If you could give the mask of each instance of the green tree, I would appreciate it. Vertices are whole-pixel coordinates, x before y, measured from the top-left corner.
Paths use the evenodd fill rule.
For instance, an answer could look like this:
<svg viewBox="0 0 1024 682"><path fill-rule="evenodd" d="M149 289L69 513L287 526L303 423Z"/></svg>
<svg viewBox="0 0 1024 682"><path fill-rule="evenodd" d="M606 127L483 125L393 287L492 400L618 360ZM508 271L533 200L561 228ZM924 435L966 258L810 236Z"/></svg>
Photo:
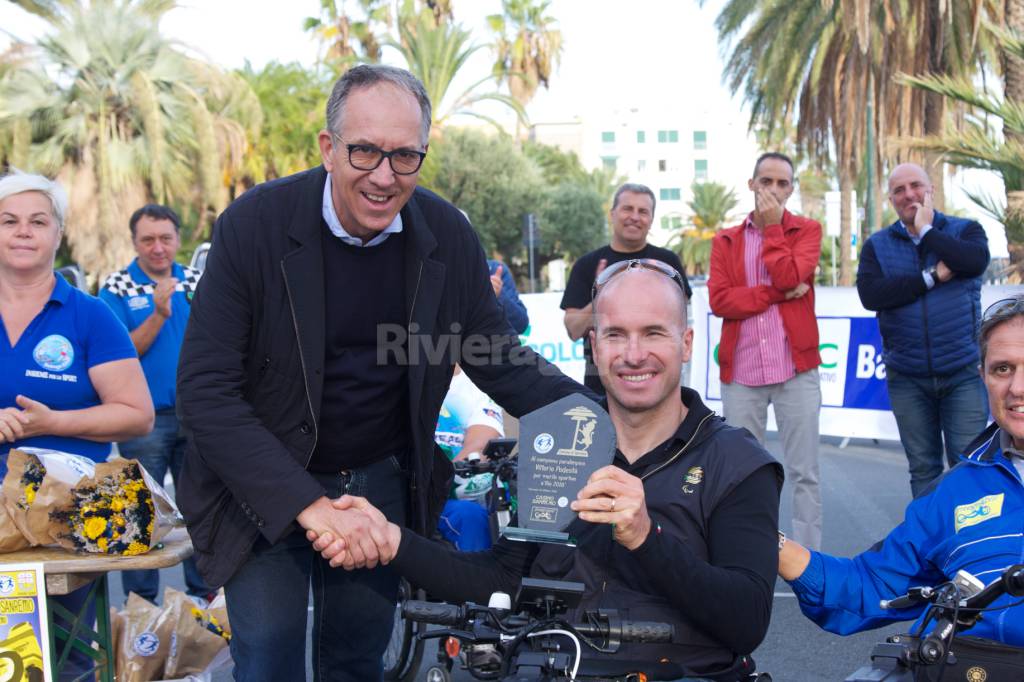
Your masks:
<svg viewBox="0 0 1024 682"><path fill-rule="evenodd" d="M711 244L713 238L718 231L727 225L738 202L735 192L721 183L713 182L695 183L691 187L692 199L686 203L691 212L687 226L671 240L670 246L679 256L689 274L705 274L709 271Z"/></svg>
<svg viewBox="0 0 1024 682"><path fill-rule="evenodd" d="M34 45L20 45L29 58L9 68L0 80L0 133L13 141L9 161L23 155L25 168L57 176L68 189L71 203L66 234L74 257L95 277L122 266L133 256L126 224L132 210L150 200L192 208L200 234L230 199L230 188L240 167L248 135L258 129L261 116L258 102L242 79L185 55L159 32L159 18L174 2L154 0L95 1L87 5L71 1L47 3L21 3L45 15L52 30ZM27 123L31 133L29 145L22 146Z"/></svg>
<svg viewBox="0 0 1024 682"><path fill-rule="evenodd" d="M1001 205L980 196L973 198L1004 222L1008 241L1014 279L1020 282L1024 277L1024 2L1007 0L1007 22L1005 27L988 27L1003 55L1003 93L995 94L980 88L970 79L937 76L925 77L906 76L904 80L915 87L940 95L969 109L964 128L958 131L948 130L943 134L910 140L909 144L941 154L950 162L958 166L990 170L1001 174L1005 188L1005 204ZM1001 131L994 130L987 117L993 117L1001 121Z"/></svg>
<svg viewBox="0 0 1024 682"><path fill-rule="evenodd" d="M483 46L471 44L470 32L457 25L446 22L438 23L429 8L399 21L399 41L390 40L386 43L400 52L411 72L421 80L433 105L433 126L438 137L445 124L453 117L459 115L476 117L489 123L499 130L503 127L490 116L479 111L476 106L484 102L495 102L511 110L521 120L526 121L526 112L515 99L495 89L483 89L489 82L495 85L493 76L488 74L474 82L457 94L451 92L451 87L471 56Z"/></svg>
<svg viewBox="0 0 1024 682"><path fill-rule="evenodd" d="M502 0L502 13L487 16L488 23L497 36L494 48L497 56L494 68L494 75L507 83L513 98L525 107L533 97L540 86L548 89L550 79L560 60L563 47L561 31L553 27L556 22L555 18L545 15L551 0Z"/></svg>
<svg viewBox="0 0 1024 682"><path fill-rule="evenodd" d="M842 283L853 283L848 251L853 218L849 200L869 152L876 167L881 167L881 148L866 152L869 127L875 141L941 130L945 117L941 101L903 86L892 78L898 72L959 74L974 73L980 59L977 27L982 16L1002 11L993 0L871 2L867 0L795 0L791 2L729 0L717 19L720 41L733 45L726 69L733 91L742 91L751 109L751 127L795 121L797 144L815 162L828 162L834 157L842 194ZM886 161L898 162L907 152L895 146L884 148ZM934 160L922 159L926 166L934 166ZM874 188L878 180L868 179ZM932 174L941 177L936 167Z"/></svg>
<svg viewBox="0 0 1024 682"><path fill-rule="evenodd" d="M323 51L318 61L327 65L335 75L340 75L359 62L379 62L386 33L393 21L389 0L356 0L362 17L356 20L346 11L344 0L339 3L335 0L320 0L320 16L305 18L304 29L311 34L321 43Z"/></svg>
<svg viewBox="0 0 1024 682"><path fill-rule="evenodd" d="M297 63L281 64L273 61L257 72L247 61L240 73L252 89L259 101L263 112L263 125L257 138L253 140L245 161L243 183L245 187L267 180L292 174L320 163L319 151L316 142L318 131L325 126L325 108L331 85L331 77L306 68Z"/></svg>

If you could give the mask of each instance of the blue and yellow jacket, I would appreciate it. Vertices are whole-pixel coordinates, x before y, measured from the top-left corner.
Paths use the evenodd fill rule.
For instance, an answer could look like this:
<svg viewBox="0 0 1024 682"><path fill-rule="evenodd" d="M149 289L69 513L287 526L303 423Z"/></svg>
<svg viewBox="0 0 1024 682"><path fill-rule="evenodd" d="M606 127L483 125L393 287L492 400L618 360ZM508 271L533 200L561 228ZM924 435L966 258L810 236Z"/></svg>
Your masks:
<svg viewBox="0 0 1024 682"><path fill-rule="evenodd" d="M987 584L997 579L1006 567L1024 562L1024 485L1017 470L1000 446L1001 431L994 423L973 442L957 466L935 481L930 491L913 501L907 508L904 521L879 544L853 558L840 558L814 552L804 575L790 583L798 597L802 613L828 631L843 635L917 617L919 625L928 605L889 611L880 609L879 600L896 598L915 586L934 586L948 581L961 569ZM965 634L993 639L1024 647L1024 606L998 609L1017 600L1005 595L992 604L992 610Z"/></svg>

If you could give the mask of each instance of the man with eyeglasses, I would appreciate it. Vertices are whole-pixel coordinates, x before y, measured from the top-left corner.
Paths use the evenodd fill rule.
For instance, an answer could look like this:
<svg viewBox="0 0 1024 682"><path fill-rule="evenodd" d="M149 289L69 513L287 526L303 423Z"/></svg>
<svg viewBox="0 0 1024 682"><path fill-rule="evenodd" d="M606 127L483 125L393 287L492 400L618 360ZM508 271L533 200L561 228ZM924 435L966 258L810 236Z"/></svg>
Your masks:
<svg viewBox="0 0 1024 682"><path fill-rule="evenodd" d="M821 363L817 322L814 305L814 278L820 255L821 227L816 221L793 214L784 208L794 189L793 162L783 154L771 152L759 156L748 184L756 205L742 224L721 231L713 238L708 289L712 312L723 319L718 356L724 417L730 424L747 428L764 445L768 406L772 404L781 439L787 478L792 486L792 535L808 547L821 547L822 513L818 458L821 393L818 368Z"/></svg>
<svg viewBox="0 0 1024 682"><path fill-rule="evenodd" d="M943 472L944 460L952 467L967 444L986 424L984 389L975 369L978 359L977 333L979 321L981 280L990 259L985 231L977 221L946 215L932 208L932 184L924 169L914 164L899 164L889 177L889 198L899 220L870 236L863 248L857 274L857 290L864 308L876 312L884 349L883 354L889 398L908 461L912 494L917 497Z"/></svg>
<svg viewBox="0 0 1024 682"><path fill-rule="evenodd" d="M957 464L934 482L907 507L904 520L879 544L851 559L820 554L788 541L780 549L778 574L792 585L804 614L829 632L848 634L898 621L916 619L915 632L920 626L927 604L892 610L881 609L879 601L897 598L916 586L936 586L951 580L962 569L988 584L1009 566L1021 563L1024 547L1021 525L1024 511L1024 293L990 305L982 318L979 335L980 371L994 421L966 447ZM977 624L963 634L998 640L1016 646L1024 646L1024 607L1008 594L995 601Z"/></svg>
<svg viewBox="0 0 1024 682"><path fill-rule="evenodd" d="M456 361L473 381L516 417L583 388L520 345L494 295L480 242L461 211L416 184L428 145L432 108L422 84L410 73L393 67L362 65L340 77L328 101L326 126L318 137L323 166L252 188L218 218L207 266L194 299L178 373L179 412L189 440L178 501L188 523L198 567L210 586L225 586L236 680L293 680L304 671L308 594L313 591L313 671L317 680L381 680L382 656L390 636L399 578L389 567L378 567L380 537L374 535L361 514L333 508L330 500L346 493L365 496L390 519L421 534L432 532L449 491L453 469L433 440L433 431ZM362 558L368 569L352 573L329 569L304 536L306 530L332 534L337 545Z"/></svg>
<svg viewBox="0 0 1024 682"><path fill-rule="evenodd" d="M678 271L658 261L633 259L609 266L599 275L593 298L592 347L618 443L613 463L596 471L570 506L580 515L567 529L578 547L499 540L489 551L462 554L382 520L366 501L347 496L337 501L339 508L362 509L388 541L393 567L433 596L452 602L486 603L493 590L514 594L522 576L582 582L586 587L580 609L614 608L623 619L673 623L675 631L671 644L627 644L611 655L584 649L580 674L615 676L625 670L648 669L658 660L676 665L693 678L727 682L749 679L754 667L749 655L763 640L770 620L778 550L777 519L783 469L746 430L732 427L705 406L696 392L680 384L680 368L690 357L693 333L687 323L687 302ZM332 563L354 569L360 562L332 548L331 538L315 538L314 547L323 550ZM568 614L569 621L581 619L579 612ZM641 662L633 669L622 661Z"/></svg>
<svg viewBox="0 0 1024 682"><path fill-rule="evenodd" d="M615 191L609 219L612 234L610 243L580 257L573 266L560 305L565 312L564 323L569 337L574 341L582 339L585 359L584 384L598 395L604 391L593 362L588 332L592 327L591 293L595 280L606 267L632 259L653 259L662 262L675 269L681 276L688 300L692 293L682 263L674 252L648 243L647 239L654 217L656 203L653 191L647 186L636 183L625 183Z"/></svg>

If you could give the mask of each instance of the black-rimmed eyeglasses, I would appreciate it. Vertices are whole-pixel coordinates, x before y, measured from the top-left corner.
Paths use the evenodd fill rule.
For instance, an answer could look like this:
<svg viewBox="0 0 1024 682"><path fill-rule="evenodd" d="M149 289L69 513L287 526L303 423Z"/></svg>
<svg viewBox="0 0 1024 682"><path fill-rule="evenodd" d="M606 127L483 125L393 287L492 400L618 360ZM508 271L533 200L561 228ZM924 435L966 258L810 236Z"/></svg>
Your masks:
<svg viewBox="0 0 1024 682"><path fill-rule="evenodd" d="M674 268L665 263L652 259L631 259L625 261L621 261L605 268L596 278L592 290L592 299L595 298L600 288L615 276L627 270L635 268L642 268L662 274L670 278L685 292L685 287L683 283L681 274Z"/></svg>
<svg viewBox="0 0 1024 682"><path fill-rule="evenodd" d="M399 175L413 175L419 170L427 153L409 149L398 149L387 151L373 145L365 144L344 144L348 154L348 161L353 168L363 171L372 171L378 168L386 157L393 172ZM332 134L338 142L342 142L341 138L336 135Z"/></svg>

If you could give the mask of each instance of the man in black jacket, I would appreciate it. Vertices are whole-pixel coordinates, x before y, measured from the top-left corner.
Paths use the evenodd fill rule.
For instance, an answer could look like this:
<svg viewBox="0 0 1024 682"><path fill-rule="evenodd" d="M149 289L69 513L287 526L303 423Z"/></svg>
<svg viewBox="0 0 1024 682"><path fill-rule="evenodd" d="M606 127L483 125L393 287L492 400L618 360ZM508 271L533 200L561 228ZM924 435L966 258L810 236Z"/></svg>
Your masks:
<svg viewBox="0 0 1024 682"><path fill-rule="evenodd" d="M233 634L231 646L238 680L292 680L304 669L308 593L314 592L313 667L317 680L380 680L382 655L391 631L398 577L388 567L349 573L329 570L304 537L303 529L332 533L371 569L377 563L377 543L363 515L333 509L329 500L346 493L367 497L396 523L421 534L433 528L450 486L451 467L432 441L433 428L457 361L480 388L517 416L583 388L518 344L494 296L479 239L457 208L415 185L427 147L432 108L421 83L406 71L382 66L359 66L337 81L327 106L327 124L318 139L324 166L255 187L232 204L217 221L208 264L195 296L181 356L178 379L179 411L189 440L178 500L188 524L198 566L210 586L225 586Z"/></svg>
<svg viewBox="0 0 1024 682"><path fill-rule="evenodd" d="M615 656L629 660L655 661L666 659L701 677L734 682L750 672L749 654L762 640L769 624L777 559L777 520L782 468L745 429L731 427L709 410L694 391L679 385L680 366L689 359L692 339L678 273L643 261L626 261L605 271L611 273L594 298L595 328L591 333L595 361L606 390L608 411L615 427L618 447L613 464L596 471L571 507L579 513L568 532L579 541L576 549L501 540L487 552L460 553L386 523L363 501L346 495L334 504L343 509L362 509L381 524L374 530L388 539L382 554L398 571L433 595L450 601L486 603L492 590L513 593L522 576L578 581L587 586L580 609L614 608L626 619L671 622L676 628L672 643L624 645ZM355 566L357 562L333 545L331 537L314 538L314 548L323 549L333 565Z"/></svg>

